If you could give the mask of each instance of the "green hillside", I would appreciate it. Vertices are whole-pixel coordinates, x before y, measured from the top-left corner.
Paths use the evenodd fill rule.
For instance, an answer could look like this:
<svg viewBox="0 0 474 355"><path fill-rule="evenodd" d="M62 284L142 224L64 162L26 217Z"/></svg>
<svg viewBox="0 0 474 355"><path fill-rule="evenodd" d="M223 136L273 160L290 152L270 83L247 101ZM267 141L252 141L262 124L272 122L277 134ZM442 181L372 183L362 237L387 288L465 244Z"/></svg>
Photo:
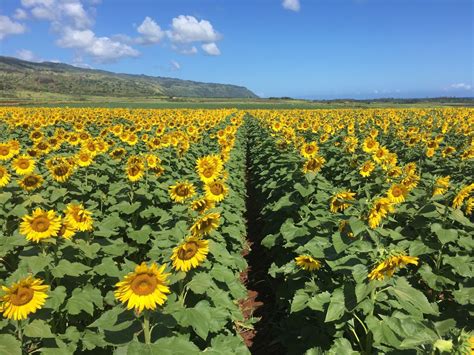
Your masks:
<svg viewBox="0 0 474 355"><path fill-rule="evenodd" d="M80 68L66 64L49 62L37 63L20 60L16 58L0 56L0 97L14 99L35 96L35 92L46 96L55 95L78 97L83 96L134 97L138 98L149 97L191 97L214 98L257 98L253 92L244 87L224 84L206 83L162 77L155 77L143 75L119 74L106 71Z"/></svg>

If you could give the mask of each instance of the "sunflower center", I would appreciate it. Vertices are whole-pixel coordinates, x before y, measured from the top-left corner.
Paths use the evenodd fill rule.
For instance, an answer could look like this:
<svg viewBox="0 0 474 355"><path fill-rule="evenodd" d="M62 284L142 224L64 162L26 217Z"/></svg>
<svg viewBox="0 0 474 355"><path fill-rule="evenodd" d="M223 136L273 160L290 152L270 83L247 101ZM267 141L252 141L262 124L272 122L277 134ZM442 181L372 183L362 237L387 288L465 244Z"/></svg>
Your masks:
<svg viewBox="0 0 474 355"><path fill-rule="evenodd" d="M210 190L215 195L221 195L224 191L224 189L222 185L220 184L213 184Z"/></svg>
<svg viewBox="0 0 474 355"><path fill-rule="evenodd" d="M43 216L39 216L34 219L31 224L31 228L36 232L43 232L47 231L50 225L50 222L48 218Z"/></svg>
<svg viewBox="0 0 474 355"><path fill-rule="evenodd" d="M0 179L4 177L3 176L7 175L6 174L4 170L0 169Z"/></svg>
<svg viewBox="0 0 474 355"><path fill-rule="evenodd" d="M68 173L69 169L64 165L63 166L59 166L54 169L54 174L57 176L66 176Z"/></svg>
<svg viewBox="0 0 474 355"><path fill-rule="evenodd" d="M131 283L131 287L134 293L141 296L149 295L155 291L157 284L157 278L152 274L140 274L135 277Z"/></svg>
<svg viewBox="0 0 474 355"><path fill-rule="evenodd" d="M400 188L396 187L394 189L393 187L392 194L394 197L398 197L398 196L402 195L402 190Z"/></svg>
<svg viewBox="0 0 474 355"><path fill-rule="evenodd" d="M178 258L182 260L188 260L192 258L197 253L198 249L198 244L195 242L188 242L183 246L182 246L178 252Z"/></svg>
<svg viewBox="0 0 474 355"><path fill-rule="evenodd" d="M18 168L19 167L22 169L27 169L30 165L29 160L25 159L21 159L17 164L18 164Z"/></svg>
<svg viewBox="0 0 474 355"><path fill-rule="evenodd" d="M314 152L315 150L314 146L306 146L305 148L305 152L308 154L310 154Z"/></svg>
<svg viewBox="0 0 474 355"><path fill-rule="evenodd" d="M24 179L24 184L29 187L32 186L36 185L39 179L37 177L33 176L29 176Z"/></svg>
<svg viewBox="0 0 474 355"><path fill-rule="evenodd" d="M176 194L179 196L187 196L189 192L189 190L186 186L182 185L177 187L176 188Z"/></svg>
<svg viewBox="0 0 474 355"><path fill-rule="evenodd" d="M7 156L9 153L9 149L10 151L9 147L0 147L0 155L5 156Z"/></svg>
<svg viewBox="0 0 474 355"><path fill-rule="evenodd" d="M89 160L89 156L84 154L85 155L81 155L80 158L81 161L86 162Z"/></svg>
<svg viewBox="0 0 474 355"><path fill-rule="evenodd" d="M35 139L37 139L41 137L42 135L41 133L37 132L33 132L32 134L32 138Z"/></svg>
<svg viewBox="0 0 474 355"><path fill-rule="evenodd" d="M34 290L30 288L26 287L20 286L16 291L10 295L10 300L13 305L18 306L22 306L30 302L32 299L34 295Z"/></svg>
<svg viewBox="0 0 474 355"><path fill-rule="evenodd" d="M139 175L139 174L141 170L139 166L138 165L134 165L130 167L129 171L129 175L131 176L135 176Z"/></svg>
<svg viewBox="0 0 474 355"><path fill-rule="evenodd" d="M206 177L206 178L210 178L213 175L214 169L213 169L209 167L204 169L202 175Z"/></svg>

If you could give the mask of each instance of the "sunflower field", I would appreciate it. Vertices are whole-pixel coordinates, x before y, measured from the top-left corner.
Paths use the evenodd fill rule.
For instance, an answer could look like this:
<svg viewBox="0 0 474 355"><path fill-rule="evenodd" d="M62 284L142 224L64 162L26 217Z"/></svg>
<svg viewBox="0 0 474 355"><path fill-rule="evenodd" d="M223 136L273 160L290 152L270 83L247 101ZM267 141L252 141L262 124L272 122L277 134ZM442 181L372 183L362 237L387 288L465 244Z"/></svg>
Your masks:
<svg viewBox="0 0 474 355"><path fill-rule="evenodd" d="M124 354L235 354L266 353L245 340L244 332L263 328L271 353L308 354L470 354L474 341L472 330L474 290L473 274L474 144L474 109L463 108L408 109L270 110L178 110L59 108L4 108L0 108L0 314L0 354L62 354L85 353ZM258 275L267 288L265 311L243 309L242 303L249 295L245 274ZM259 263L247 257L248 249L258 249L263 257ZM258 233L249 234L249 224L259 225ZM249 205L259 214L248 214Z"/></svg>

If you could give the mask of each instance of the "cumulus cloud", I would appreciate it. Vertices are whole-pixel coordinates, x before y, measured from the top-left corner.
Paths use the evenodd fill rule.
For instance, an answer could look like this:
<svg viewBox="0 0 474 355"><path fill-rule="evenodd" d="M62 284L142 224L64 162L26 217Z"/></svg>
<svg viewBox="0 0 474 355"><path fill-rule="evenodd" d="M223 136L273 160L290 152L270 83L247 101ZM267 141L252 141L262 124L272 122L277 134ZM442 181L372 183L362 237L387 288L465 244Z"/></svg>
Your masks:
<svg viewBox="0 0 474 355"><path fill-rule="evenodd" d="M216 44L217 43L212 42L210 43L206 43L201 46L201 47L206 54L213 56L219 56L221 53L219 49Z"/></svg>
<svg viewBox="0 0 474 355"><path fill-rule="evenodd" d="M13 17L18 20L24 20L28 18L28 15L26 11L20 8L17 8L14 13Z"/></svg>
<svg viewBox="0 0 474 355"><path fill-rule="evenodd" d="M139 55L138 51L128 45L112 39L108 37L97 37L93 31L89 30L79 30L68 27L64 29L61 38L56 42L60 47L67 48L71 48L79 50L83 53L90 56L94 60L102 63L113 62L125 57L135 57Z"/></svg>
<svg viewBox="0 0 474 355"><path fill-rule="evenodd" d="M37 57L31 50L23 49L16 51L16 57L20 59L32 62L38 62L42 61L41 58Z"/></svg>
<svg viewBox="0 0 474 355"><path fill-rule="evenodd" d="M160 42L165 36L165 32L161 28L154 20L147 16L139 27L137 28L137 32L142 35L138 38L137 42L141 44L156 44Z"/></svg>
<svg viewBox="0 0 474 355"><path fill-rule="evenodd" d="M8 16L0 15L0 41L4 38L9 35L15 35L24 33L26 31L26 27L22 24L18 22L12 21Z"/></svg>
<svg viewBox="0 0 474 355"><path fill-rule="evenodd" d="M300 4L299 0L283 0L282 5L285 9L297 12L300 10Z"/></svg>
<svg viewBox="0 0 474 355"><path fill-rule="evenodd" d="M463 83L454 83L450 85L448 89L463 90L470 90L472 89L472 85L471 84Z"/></svg>
<svg viewBox="0 0 474 355"><path fill-rule="evenodd" d="M215 30L210 22L206 20L197 20L195 17L191 16L180 15L172 20L171 29L166 32L171 41L179 43L204 42L214 42L220 39L221 35Z"/></svg>
<svg viewBox="0 0 474 355"><path fill-rule="evenodd" d="M198 50L196 46L189 46L177 45L173 44L171 47L173 50L181 54L186 55L194 55L198 53Z"/></svg>
<svg viewBox="0 0 474 355"><path fill-rule="evenodd" d="M24 7L30 10L32 16L37 19L50 21L54 22L53 25L60 26L63 22L67 22L68 24L77 28L84 29L90 27L93 23L93 19L90 13L87 12L80 0L22 0L21 2Z"/></svg>

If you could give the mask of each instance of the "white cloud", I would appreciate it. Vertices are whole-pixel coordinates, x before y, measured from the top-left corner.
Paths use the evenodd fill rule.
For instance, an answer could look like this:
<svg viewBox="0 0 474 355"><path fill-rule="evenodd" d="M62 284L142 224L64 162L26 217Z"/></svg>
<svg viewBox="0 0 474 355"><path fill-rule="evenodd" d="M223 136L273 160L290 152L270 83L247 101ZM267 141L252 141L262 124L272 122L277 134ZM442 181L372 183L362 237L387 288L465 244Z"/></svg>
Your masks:
<svg viewBox="0 0 474 355"><path fill-rule="evenodd" d="M455 84L451 84L448 89L463 90L470 90L472 89L472 85L471 84L463 83L453 83Z"/></svg>
<svg viewBox="0 0 474 355"><path fill-rule="evenodd" d="M14 13L13 17L18 20L24 20L28 18L28 15L26 11L20 8L17 8Z"/></svg>
<svg viewBox="0 0 474 355"><path fill-rule="evenodd" d="M91 27L93 23L93 18L85 9L81 1L82 0L22 0L22 5L26 8L30 9L32 16L37 19L51 21L55 27L61 27L65 24L80 29L85 29Z"/></svg>
<svg viewBox="0 0 474 355"><path fill-rule="evenodd" d="M42 61L41 58L37 57L31 50L23 49L16 51L16 57L20 59L32 62L38 62Z"/></svg>
<svg viewBox="0 0 474 355"><path fill-rule="evenodd" d="M62 36L56 43L61 47L78 49L83 53L90 56L94 60L98 62L112 62L125 57L135 57L139 55L138 51L128 45L108 37L97 37L93 31L89 30L77 30L69 27L64 29Z"/></svg>
<svg viewBox="0 0 474 355"><path fill-rule="evenodd" d="M179 54L188 55L194 55L198 53L198 50L196 46L190 46L192 47L186 46L182 46L172 45L171 48L175 51L181 53Z"/></svg>
<svg viewBox="0 0 474 355"><path fill-rule="evenodd" d="M22 24L18 22L12 21L9 17L1 15L0 16L0 41L4 38L9 35L21 34L25 32L26 31L26 27Z"/></svg>
<svg viewBox="0 0 474 355"><path fill-rule="evenodd" d="M170 63L173 70L179 70L181 69L181 65L176 61L175 60L171 60L171 62Z"/></svg>
<svg viewBox="0 0 474 355"><path fill-rule="evenodd" d="M201 46L204 52L212 56L219 56L221 53L219 49L216 44L217 43L212 42L210 43L206 43Z"/></svg>
<svg viewBox="0 0 474 355"><path fill-rule="evenodd" d="M300 10L300 4L299 0L283 0L282 5L285 9L297 12Z"/></svg>
<svg viewBox="0 0 474 355"><path fill-rule="evenodd" d="M198 21L195 17L191 16L180 15L176 18L173 18L171 28L170 30L166 32L171 41L180 43L203 42L214 42L220 39L221 35L215 30L210 22L206 20L202 20Z"/></svg>
<svg viewBox="0 0 474 355"><path fill-rule="evenodd" d="M141 34L142 36L138 38L137 42L141 44L156 44L160 42L165 35L165 32L161 28L154 20L147 16L142 23L137 29L137 32Z"/></svg>

